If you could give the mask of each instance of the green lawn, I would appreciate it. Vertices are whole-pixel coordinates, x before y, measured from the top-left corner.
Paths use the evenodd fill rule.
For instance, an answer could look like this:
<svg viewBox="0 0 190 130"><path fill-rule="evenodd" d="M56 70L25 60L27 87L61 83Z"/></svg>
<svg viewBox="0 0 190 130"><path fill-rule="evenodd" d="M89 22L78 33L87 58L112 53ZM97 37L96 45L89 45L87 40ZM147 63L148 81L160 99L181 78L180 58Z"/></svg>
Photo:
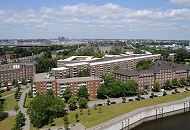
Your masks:
<svg viewBox="0 0 190 130"><path fill-rule="evenodd" d="M16 90L12 90L10 91L6 91L0 94L3 96L10 95L10 94L14 94Z"/></svg>
<svg viewBox="0 0 190 130"><path fill-rule="evenodd" d="M24 102L24 107L28 108L29 105L32 99L31 97L30 99L28 95L26 95L25 104Z"/></svg>
<svg viewBox="0 0 190 130"><path fill-rule="evenodd" d="M159 97L152 99L147 99L139 101L135 101L124 103L116 104L109 106L101 106L102 113L98 113L98 110L95 111L92 107L91 110L91 115L89 115L87 114L87 110L83 110L83 115L80 115L80 114L79 110L69 112L68 118L70 123L75 123L75 113L78 113L79 115L80 123L87 127L92 127L99 124L107 121L114 118L127 113L136 109L139 108L145 107L158 104L174 101L183 99L190 96L190 92L183 92L185 93L181 93L173 95L168 95L164 97ZM59 118L54 120L55 125L58 126L63 125L63 119L61 118ZM43 127L46 128L50 126L48 125L46 126ZM34 130L33 128L32 130Z"/></svg>
<svg viewBox="0 0 190 130"><path fill-rule="evenodd" d="M5 107L4 110L14 110L15 105L16 107L17 102L14 96L15 95L10 96L6 98L5 97L4 106Z"/></svg>
<svg viewBox="0 0 190 130"><path fill-rule="evenodd" d="M15 123L15 116L10 116L12 117L9 117L2 121L0 121L0 130L11 130L11 127L12 129Z"/></svg>

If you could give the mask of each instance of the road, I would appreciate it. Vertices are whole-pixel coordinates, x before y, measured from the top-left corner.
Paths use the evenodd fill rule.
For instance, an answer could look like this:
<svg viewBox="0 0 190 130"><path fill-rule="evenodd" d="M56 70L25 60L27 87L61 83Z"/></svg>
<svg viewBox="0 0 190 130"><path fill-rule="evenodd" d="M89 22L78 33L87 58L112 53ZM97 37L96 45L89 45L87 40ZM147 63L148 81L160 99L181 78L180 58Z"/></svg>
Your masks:
<svg viewBox="0 0 190 130"><path fill-rule="evenodd" d="M89 101L88 104L89 107L92 107L96 104L101 104L105 105L107 103L107 99L103 99L105 100L101 100ZM122 103L122 98L110 98L111 103L113 101L117 103ZM134 97L126 97L126 102L130 99L136 100L134 99L138 97L136 96L132 96ZM158 96L162 96L163 94L163 92L154 92L154 94ZM152 92L149 92L148 95L143 95L141 96L145 98L145 99L150 97L150 96ZM173 94L171 93L175 91L173 90L166 90L167 94ZM185 91L185 88L178 88L178 91L183 92Z"/></svg>
<svg viewBox="0 0 190 130"><path fill-rule="evenodd" d="M22 93L20 99L18 103L18 105L21 111L25 116L26 120L25 121L25 125L23 126L23 130L30 130L30 123L29 116L26 114L25 114L27 110L27 109L22 106L24 106L24 102L26 94L27 94L30 89L31 88L27 88L27 89L22 90Z"/></svg>

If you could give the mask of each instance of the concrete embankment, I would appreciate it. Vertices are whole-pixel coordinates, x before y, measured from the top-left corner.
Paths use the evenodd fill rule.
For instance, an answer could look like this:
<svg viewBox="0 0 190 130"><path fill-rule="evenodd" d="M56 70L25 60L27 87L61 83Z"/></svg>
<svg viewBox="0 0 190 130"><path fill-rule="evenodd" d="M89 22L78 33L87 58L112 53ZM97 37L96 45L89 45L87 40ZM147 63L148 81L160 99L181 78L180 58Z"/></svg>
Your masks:
<svg viewBox="0 0 190 130"><path fill-rule="evenodd" d="M152 106L138 109L136 110L126 114L118 117L106 122L94 127L89 129L90 130L121 130L121 129L125 130L129 130L139 125L144 122L157 119L160 118L186 112L189 111L190 111L190 97L189 97L182 100L166 103Z"/></svg>

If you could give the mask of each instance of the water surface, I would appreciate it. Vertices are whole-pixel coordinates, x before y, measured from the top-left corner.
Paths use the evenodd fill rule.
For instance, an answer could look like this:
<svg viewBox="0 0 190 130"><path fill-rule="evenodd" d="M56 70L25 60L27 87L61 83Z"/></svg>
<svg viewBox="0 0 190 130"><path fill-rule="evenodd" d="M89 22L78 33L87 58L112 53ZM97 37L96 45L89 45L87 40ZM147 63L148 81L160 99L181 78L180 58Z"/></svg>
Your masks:
<svg viewBox="0 0 190 130"><path fill-rule="evenodd" d="M172 116L167 117L160 119L147 122L143 123L135 128L131 130L190 130L190 112L188 112L186 113L180 114Z"/></svg>

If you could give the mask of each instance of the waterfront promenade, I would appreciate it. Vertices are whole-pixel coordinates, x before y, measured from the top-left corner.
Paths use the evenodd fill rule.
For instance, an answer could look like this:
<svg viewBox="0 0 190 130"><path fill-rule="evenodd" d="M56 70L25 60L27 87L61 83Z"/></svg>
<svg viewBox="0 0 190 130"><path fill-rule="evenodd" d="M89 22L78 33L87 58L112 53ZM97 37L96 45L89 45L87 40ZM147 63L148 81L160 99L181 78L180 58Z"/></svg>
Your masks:
<svg viewBox="0 0 190 130"><path fill-rule="evenodd" d="M178 101L170 102L162 104L151 106L143 108L140 108L128 113L113 119L101 124L88 129L86 130L117 130L124 129L128 130L146 121L152 120L176 114L188 111L190 110L190 97L183 99Z"/></svg>

